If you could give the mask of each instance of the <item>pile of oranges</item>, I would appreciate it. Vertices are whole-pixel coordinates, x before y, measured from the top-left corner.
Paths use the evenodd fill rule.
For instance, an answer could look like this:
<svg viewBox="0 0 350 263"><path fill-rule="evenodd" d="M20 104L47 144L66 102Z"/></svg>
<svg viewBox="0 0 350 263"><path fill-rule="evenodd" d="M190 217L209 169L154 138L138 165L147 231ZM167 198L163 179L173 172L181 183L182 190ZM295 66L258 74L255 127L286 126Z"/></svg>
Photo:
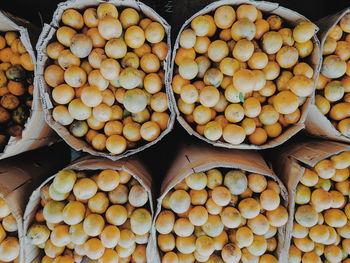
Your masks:
<svg viewBox="0 0 350 263"><path fill-rule="evenodd" d="M32 106L33 94L33 76L34 67L29 54L19 37L19 32L10 31L0 35L0 152L3 150L11 136L17 137L21 136L26 122L30 114L30 110Z"/></svg>
<svg viewBox="0 0 350 263"><path fill-rule="evenodd" d="M310 22L301 22L293 28L288 27L278 15L265 15L253 5L243 4L235 9L231 6L221 6L212 13L195 17L191 22L190 27L179 34L179 48L174 59L176 67L172 83L172 88L177 98L177 105L179 110L189 124L202 136L211 141L221 141L235 145L246 143L254 145L263 145L270 139L280 136L284 129L299 122L301 114L301 107L314 90L314 71L308 62L310 55L313 51L314 45L312 39L315 33L315 25Z"/></svg>
<svg viewBox="0 0 350 263"><path fill-rule="evenodd" d="M327 35L323 47L323 63L320 75L319 76L317 86L317 94L315 98L315 102L320 111L329 118L334 126L343 136L350 137L350 56L350 14L346 14L340 21L339 24L334 26Z"/></svg>
<svg viewBox="0 0 350 263"><path fill-rule="evenodd" d="M288 222L288 213L285 207L281 205L281 189L278 183L262 175L253 173L247 173L241 170L225 170L212 169L206 172L192 173L168 192L162 201L162 210L157 217L155 224L157 232L157 241L158 247L162 253L162 263L185 262L218 262L233 263L244 262L277 263L278 259L276 254L277 248L277 231Z"/></svg>
<svg viewBox="0 0 350 263"><path fill-rule="evenodd" d="M35 216L35 223L28 229L27 236L31 243L44 250L45 255L40 262L44 263L61 262L67 263L82 262L84 257L103 263L112 262L135 262L146 263L146 249L152 222L152 217L149 211L149 203L148 194L144 187L126 171L104 170L98 173L78 172L70 170L62 170L55 177L52 183L43 187L41 191L41 202L42 208L38 210Z"/></svg>
<svg viewBox="0 0 350 263"><path fill-rule="evenodd" d="M70 133L76 137L83 138L97 151L106 151L112 154L121 154L127 149L137 147L139 143L146 143L156 140L162 131L167 128L169 117L168 102L164 84L165 73L163 69L163 63L168 53L168 46L165 39L165 29L161 24L143 16L133 8L119 8L110 3L101 3L97 8L91 7L82 12L72 9L68 9L63 12L61 21L63 25L56 31L56 39L47 46L46 53L51 60L44 71L44 78L46 82L52 89L52 98L55 104L52 114L54 120L64 126L69 126Z"/></svg>
<svg viewBox="0 0 350 263"><path fill-rule="evenodd" d="M326 262L335 263L340 262L349 263L350 245L350 209L349 198L350 182L349 178L350 158L350 151L345 151L318 162L315 167L309 168L305 167L305 171L296 189L295 198L295 208L294 221L292 235L292 243L289 253L289 262Z"/></svg>
<svg viewBox="0 0 350 263"><path fill-rule="evenodd" d="M0 262L12 262L19 263L19 257L20 247L18 239L18 228L16 220L12 214L10 209L5 199L0 198Z"/></svg>

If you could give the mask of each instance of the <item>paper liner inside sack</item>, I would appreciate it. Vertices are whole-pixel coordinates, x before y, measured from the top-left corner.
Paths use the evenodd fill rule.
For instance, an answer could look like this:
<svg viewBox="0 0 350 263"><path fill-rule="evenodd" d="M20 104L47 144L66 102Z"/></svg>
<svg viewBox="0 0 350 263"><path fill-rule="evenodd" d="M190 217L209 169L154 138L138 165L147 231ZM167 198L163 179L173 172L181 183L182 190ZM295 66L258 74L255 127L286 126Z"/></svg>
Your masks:
<svg viewBox="0 0 350 263"><path fill-rule="evenodd" d="M306 128L309 133L316 136L350 143L350 137L347 137L341 134L338 129L336 129L328 118L324 115L321 112L315 104L313 104L310 109L309 113L305 122ZM347 8L337 13L329 16L328 16L316 22L320 29L318 34L321 42L321 50L322 50L327 37L329 33L334 26L338 24L342 17L350 12L350 8ZM321 70L322 64L321 61L319 70Z"/></svg>
<svg viewBox="0 0 350 263"><path fill-rule="evenodd" d="M157 200L157 204L152 231L153 239L157 241L157 235L155 225L156 219L162 208L162 201L166 194L177 184L193 172L204 172L211 169L218 168L216 169L225 168L240 169L248 172L261 174L277 182L281 189L281 195L283 199L282 204L287 208L288 196L287 191L280 179L275 175L258 152L254 151L233 150L218 148L214 148L210 146L201 144L197 145L192 144L190 145L182 145L164 179L161 187L160 196ZM286 259L285 249L284 251L285 244L286 228L282 227L278 229L278 245L276 254L279 258L280 262L286 262L281 260ZM161 262L160 253L157 247L157 253L152 262Z"/></svg>
<svg viewBox="0 0 350 263"><path fill-rule="evenodd" d="M0 151L0 159L4 159L11 156L47 145L57 141L57 138L44 120L44 113L42 109L39 91L39 89L34 80L33 102L30 115L25 125L21 137L10 137L10 138L2 153ZM19 33L21 41L27 50L34 65L36 64L36 58L35 53L32 47L36 40L39 33L38 29L27 21L14 16L4 11L0 11L0 32L15 31ZM34 74L36 74L36 70L34 70Z"/></svg>
<svg viewBox="0 0 350 263"><path fill-rule="evenodd" d="M332 141L309 140L302 143L298 143L297 145L287 144L277 153L273 163L274 170L285 184L288 190L289 202L288 208L289 212L289 219L287 226L285 248L288 257L289 250L292 240L292 233L294 218L296 188L305 171L305 167L314 167L318 162L341 152L350 150L350 146L348 145Z"/></svg>
<svg viewBox="0 0 350 263"><path fill-rule="evenodd" d="M181 124L190 135L194 135L204 141L215 146L233 149L266 149L275 147L283 143L299 132L301 130L305 128L304 122L305 122L310 106L314 98L314 93L307 98L301 109L301 116L299 121L285 129L281 135L276 138L269 139L268 142L260 146L251 144L244 143L237 145L235 145L218 140L219 141L212 141L207 139L192 128L187 122L178 109L175 95L171 89L171 97L179 123ZM249 4L253 5L259 9L264 13L268 13L278 15L290 25L294 26L303 21L311 21L295 11L283 7L275 3L264 1L234 0L220 0L222 1L217 1L210 4L195 14L184 23L180 30L174 45L171 66L172 67L171 72L174 73L175 67L175 56L179 46L180 35L183 30L187 28L195 17L209 13L224 5L228 5L237 6L241 4ZM312 39L314 46L313 51L309 58L309 63L314 71L313 79L315 88L322 57L319 40L316 35ZM318 31L317 26L315 31ZM173 75L171 75L172 80Z"/></svg>
<svg viewBox="0 0 350 263"><path fill-rule="evenodd" d="M37 66L38 70L38 75L37 79L40 89L43 102L43 106L45 114L45 119L51 128L73 148L78 151L83 151L95 156L105 157L113 160L117 160L134 154L154 145L172 130L175 119L174 106L169 96L171 89L170 68L171 46L170 32L171 28L169 24L151 8L139 1L135 0L111 0L107 1L97 0L71 0L59 4L53 16L53 19L50 25L45 24L42 32L40 36L36 47L38 54ZM51 92L52 88L48 86L45 82L43 75L45 67L49 64L49 59L46 53L46 48L47 46L55 36L56 31L60 24L61 16L64 10L71 8L78 9L84 9L89 7L96 6L101 3L107 3L105 2L112 3L117 6L124 6L134 8L153 20L161 23L165 30L166 35L164 41L167 42L169 51L163 65L163 68L165 72L165 89L168 99L170 116L167 129L161 132L160 136L155 140L147 143L137 148L132 149L128 149L123 153L119 155L113 155L109 153L95 150L91 145L87 143L84 139L80 139L71 135L67 127L59 124L53 119L52 114L53 102L51 96Z"/></svg>
<svg viewBox="0 0 350 263"><path fill-rule="evenodd" d="M59 170L70 169L75 171L102 170L107 169L120 170L124 170L132 175L147 191L149 199L150 211L153 219L154 212L152 190L152 180L151 176L142 163L135 158L129 158L121 160L113 161L109 159L90 156L86 156L77 160L71 164ZM55 175L52 175L39 186L31 195L24 214L24 234L26 234L30 226L34 223L35 215L40 205L40 191L43 186L53 181ZM35 262L40 262L42 254L40 249L30 243L29 239L25 237L24 256L26 260L26 263ZM154 252L154 242L150 233L149 240L147 246L147 259Z"/></svg>

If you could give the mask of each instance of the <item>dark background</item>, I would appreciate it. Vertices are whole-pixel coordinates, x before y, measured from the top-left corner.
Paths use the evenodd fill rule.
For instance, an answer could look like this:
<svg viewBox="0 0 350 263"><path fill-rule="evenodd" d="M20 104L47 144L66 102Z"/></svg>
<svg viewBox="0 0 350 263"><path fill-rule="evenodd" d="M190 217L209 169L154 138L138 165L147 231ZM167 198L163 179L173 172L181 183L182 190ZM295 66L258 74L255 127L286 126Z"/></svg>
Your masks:
<svg viewBox="0 0 350 263"><path fill-rule="evenodd" d="M149 149L137 154L137 157L142 158L150 170L154 179L154 183L157 189L158 189L167 170L176 154L180 143L199 142L199 139L193 136L189 136L185 130L176 122L173 131L157 144ZM214 0L143 0L143 2L151 7L167 20L172 27L172 40L174 41L183 22L187 19L213 1ZM51 23L52 15L56 8L58 3L63 1L53 0L1 0L0 8L15 15L26 19L40 27L45 23ZM350 6L350 0L283 0L279 1L271 1L296 11L302 14L311 20L316 21L321 18L339 11ZM293 143L310 138L303 132L298 133L289 143ZM276 153L276 149L271 150L266 150L261 152L267 161L271 160ZM61 141L62 154L69 154L69 149ZM72 150L72 159L80 155Z"/></svg>

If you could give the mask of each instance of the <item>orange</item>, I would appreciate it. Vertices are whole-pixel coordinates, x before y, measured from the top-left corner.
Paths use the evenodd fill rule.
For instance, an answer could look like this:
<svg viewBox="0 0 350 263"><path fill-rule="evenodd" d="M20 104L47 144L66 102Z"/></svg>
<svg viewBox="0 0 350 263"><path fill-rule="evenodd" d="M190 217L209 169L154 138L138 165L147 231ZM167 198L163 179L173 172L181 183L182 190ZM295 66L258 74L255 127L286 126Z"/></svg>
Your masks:
<svg viewBox="0 0 350 263"><path fill-rule="evenodd" d="M154 44L157 43L161 42L164 39L165 33L164 27L159 23L157 22L152 22L146 27L145 32L145 37L147 41Z"/></svg>
<svg viewBox="0 0 350 263"><path fill-rule="evenodd" d="M158 138L158 137L160 134L160 129L159 125L156 122L150 121L143 123L140 130L141 137L145 140L148 141L153 141Z"/></svg>
<svg viewBox="0 0 350 263"><path fill-rule="evenodd" d="M68 226L64 225L59 225L55 227L51 233L50 239L53 245L57 246L58 247L63 247L69 244L70 243L69 228Z"/></svg>
<svg viewBox="0 0 350 263"><path fill-rule="evenodd" d="M262 69L266 66L268 62L268 58L266 54L263 52L256 52L252 54L248 61L248 64L251 69Z"/></svg>
<svg viewBox="0 0 350 263"><path fill-rule="evenodd" d="M44 73L44 78L47 84L52 87L55 87L63 83L64 81L64 72L59 66L55 65L51 65L47 67L46 66Z"/></svg>
<svg viewBox="0 0 350 263"><path fill-rule="evenodd" d="M251 21L247 19L242 19L235 21L231 28L231 33L233 40L237 41L243 38L245 38L248 40L252 40L254 37L256 33L256 28L255 24Z"/></svg>
<svg viewBox="0 0 350 263"><path fill-rule="evenodd" d="M248 40L244 39L242 39L238 41L237 42L233 49L232 53L234 58L235 58L241 62L245 62L248 61L253 54L254 50L254 46L252 42Z"/></svg>
<svg viewBox="0 0 350 263"><path fill-rule="evenodd" d="M227 57L222 60L221 61L219 67L220 71L224 74L229 76L233 76L233 75L239 68L239 62L235 59L228 57Z"/></svg>
<svg viewBox="0 0 350 263"><path fill-rule="evenodd" d="M253 22L257 19L258 13L258 11L256 7L252 5L242 4L237 9L237 18L240 19L247 19Z"/></svg>
<svg viewBox="0 0 350 263"><path fill-rule="evenodd" d="M236 13L234 9L230 6L225 5L227 6L222 6L216 9L214 14L214 18L215 24L218 28L225 29L227 29L231 27L236 18Z"/></svg>
<svg viewBox="0 0 350 263"><path fill-rule="evenodd" d="M84 34L76 34L71 38L70 50L72 53L73 54L79 58L83 58L87 57L90 53L92 49L93 46L92 41L90 37Z"/></svg>
<svg viewBox="0 0 350 263"><path fill-rule="evenodd" d="M59 27L56 32L56 36L58 41L59 42L63 45L67 47L70 47L72 40L72 39L77 32L73 29L69 27L65 26L61 26L63 27Z"/></svg>
<svg viewBox="0 0 350 263"><path fill-rule="evenodd" d="M206 17L204 16L196 16L191 22L191 27L198 37L199 36L204 36L208 34L210 29L210 23Z"/></svg>
<svg viewBox="0 0 350 263"><path fill-rule="evenodd" d="M266 143L267 139L267 135L266 131L262 128L256 128L254 132L248 136L250 142L255 145L261 145L265 143Z"/></svg>
<svg viewBox="0 0 350 263"><path fill-rule="evenodd" d="M296 42L295 41L292 34L293 34L291 29L289 28L282 28L277 31L281 34L283 40L283 44L287 46L294 46L292 45Z"/></svg>
<svg viewBox="0 0 350 263"><path fill-rule="evenodd" d="M211 60L215 62L219 62L224 58L228 56L229 50L229 49L225 41L219 40L215 40L209 45L208 52L208 56Z"/></svg>
<svg viewBox="0 0 350 263"><path fill-rule="evenodd" d="M83 245L87 257L93 260L96 260L102 257L105 251L105 249L101 241L97 238L91 238Z"/></svg>
<svg viewBox="0 0 350 263"><path fill-rule="evenodd" d="M293 30L293 38L294 38L296 42L303 43L309 40L314 36L316 28L314 24L311 22L300 22Z"/></svg>
<svg viewBox="0 0 350 263"><path fill-rule="evenodd" d="M115 39L113 38L106 43L105 48L106 55L111 58L117 59L122 58L126 55L127 51L127 46L123 39Z"/></svg>
<svg viewBox="0 0 350 263"><path fill-rule="evenodd" d="M309 96L313 91L313 83L312 79L305 77L307 76L301 75L297 75L288 81L287 86L290 90L298 96L303 97Z"/></svg>
<svg viewBox="0 0 350 263"><path fill-rule="evenodd" d="M153 53L160 59L158 60L164 61L166 58L168 54L168 46L166 42L160 42L152 45L152 53Z"/></svg>
<svg viewBox="0 0 350 263"><path fill-rule="evenodd" d="M93 27L97 27L98 26L98 22L97 11L95 8L89 8L84 11L83 16L84 22L86 25L87 26L91 28Z"/></svg>
<svg viewBox="0 0 350 263"><path fill-rule="evenodd" d="M143 71L147 73L157 72L158 71L160 67L160 63L158 57L155 55L151 53L149 53L142 56L140 61L140 65Z"/></svg>
<svg viewBox="0 0 350 263"><path fill-rule="evenodd" d="M299 52L299 56L302 58L309 56L313 50L313 42L310 40L303 43L295 43L295 47L298 51Z"/></svg>
<svg viewBox="0 0 350 263"><path fill-rule="evenodd" d="M297 208L295 214L295 220L301 225L305 227L311 227L317 224L318 218L317 212L309 205L302 205Z"/></svg>
<svg viewBox="0 0 350 263"><path fill-rule="evenodd" d="M233 144L240 144L244 141L246 136L245 134L245 130L240 126L234 124L230 124L226 126L223 131L223 139L227 142Z"/></svg>
<svg viewBox="0 0 350 263"><path fill-rule="evenodd" d="M274 107L279 113L284 114L288 114L292 113L297 109L299 105L299 101L297 96L293 93L290 91L281 91L274 97L273 104Z"/></svg>
<svg viewBox="0 0 350 263"><path fill-rule="evenodd" d="M188 60L186 59L193 60L196 58L196 54L194 49L193 48L187 49L183 48L179 48L175 56L175 61L176 65L180 65L180 63L184 60Z"/></svg>
<svg viewBox="0 0 350 263"><path fill-rule="evenodd" d="M264 51L268 54L274 54L278 52L281 48L283 44L283 40L281 34L277 32L273 31L269 31L263 35L262 43Z"/></svg>
<svg viewBox="0 0 350 263"><path fill-rule="evenodd" d="M280 66L280 67L285 68L290 68L294 66L298 61L299 56L298 51L296 48L287 46L284 46L278 51L276 56L276 60Z"/></svg>
<svg viewBox="0 0 350 263"><path fill-rule="evenodd" d="M120 14L119 19L124 29L125 28L129 28L130 26L137 25L139 22L140 18L139 14L135 9L131 8L125 8Z"/></svg>
<svg viewBox="0 0 350 263"><path fill-rule="evenodd" d="M28 70L29 71L33 71L34 69L34 64L33 64L29 53L25 53L20 56L20 63L24 69Z"/></svg>
<svg viewBox="0 0 350 263"><path fill-rule="evenodd" d="M18 239L14 237L7 237L0 245L0 260L6 262L10 262L16 260L16 259L19 255L20 251L20 247Z"/></svg>
<svg viewBox="0 0 350 263"><path fill-rule="evenodd" d="M69 68L64 72L64 79L66 83L72 87L77 88L83 86L86 82L87 78L86 73L82 68L75 66L73 66Z"/></svg>
<svg viewBox="0 0 350 263"><path fill-rule="evenodd" d="M275 209L270 211L268 211L266 212L266 216L271 226L277 227L281 227L285 225L287 223L288 219L288 212L286 208L280 205Z"/></svg>
<svg viewBox="0 0 350 263"><path fill-rule="evenodd" d="M195 32L191 29L185 29L185 30L181 32L180 37L179 43L181 47L186 48L193 48L196 42L196 36Z"/></svg>
<svg viewBox="0 0 350 263"><path fill-rule="evenodd" d="M208 139L214 141L218 140L221 138L222 134L222 129L221 125L217 122L215 121L211 121L206 124L204 130L204 136Z"/></svg>
<svg viewBox="0 0 350 263"><path fill-rule="evenodd" d="M152 95L151 99L150 100L150 106L153 111L158 112L165 112L168 108L168 100L167 96L165 92L159 92L157 93Z"/></svg>
<svg viewBox="0 0 350 263"><path fill-rule="evenodd" d="M335 55L329 55L324 58L323 61L321 72L325 77L335 79L333 78L338 78L345 74L346 70L346 62L340 59L339 56Z"/></svg>
<svg viewBox="0 0 350 263"><path fill-rule="evenodd" d="M210 39L206 36L198 36L200 37L196 37L196 41L194 47L193 46L194 51L200 54L205 54L208 50L211 43Z"/></svg>
<svg viewBox="0 0 350 263"><path fill-rule="evenodd" d="M138 48L142 46L144 44L145 40L145 33L142 29L142 28L138 26L133 25L129 27L128 27L126 31L125 30L124 38L127 45L131 48Z"/></svg>
<svg viewBox="0 0 350 263"><path fill-rule="evenodd" d="M222 258L225 263L229 262L232 263L237 263L240 261L242 253L240 249L237 245L233 243L229 243L224 246L221 252L221 254Z"/></svg>
<svg viewBox="0 0 350 263"><path fill-rule="evenodd" d="M127 146L126 145L127 142L126 142L125 138L119 135L112 135L108 137L106 141L106 147L109 152L113 154L120 154L124 152Z"/></svg>
<svg viewBox="0 0 350 263"><path fill-rule="evenodd" d="M105 79L110 80L116 79L119 75L120 69L120 65L117 60L111 59L107 59L103 61L102 62L100 66L100 71L102 75Z"/></svg>
<svg viewBox="0 0 350 263"><path fill-rule="evenodd" d="M215 35L217 28L217 27L214 20L213 16L207 14L203 16L206 18L207 18L207 19L209 23L209 30L207 34L206 35L206 36L211 37Z"/></svg>
<svg viewBox="0 0 350 263"><path fill-rule="evenodd" d="M255 77L253 72L247 69L240 69L233 74L233 84L235 88L241 92L246 93L251 91L254 90L255 84L256 84Z"/></svg>
<svg viewBox="0 0 350 263"><path fill-rule="evenodd" d="M104 39L109 40L114 38L118 38L121 36L122 32L122 26L119 20L116 18L109 15L99 19L98 28L99 32Z"/></svg>
<svg viewBox="0 0 350 263"><path fill-rule="evenodd" d="M270 26L268 22L264 19L258 19L255 21L256 31L254 39L259 39L268 31Z"/></svg>
<svg viewBox="0 0 350 263"><path fill-rule="evenodd" d="M85 207L82 203L77 201L74 201L69 203L64 207L63 212L63 219L66 224L71 225L79 224L84 218L85 212Z"/></svg>
<svg viewBox="0 0 350 263"><path fill-rule="evenodd" d="M61 19L63 23L64 24L78 30L82 28L84 24L83 16L76 10L72 9L66 9L63 13Z"/></svg>

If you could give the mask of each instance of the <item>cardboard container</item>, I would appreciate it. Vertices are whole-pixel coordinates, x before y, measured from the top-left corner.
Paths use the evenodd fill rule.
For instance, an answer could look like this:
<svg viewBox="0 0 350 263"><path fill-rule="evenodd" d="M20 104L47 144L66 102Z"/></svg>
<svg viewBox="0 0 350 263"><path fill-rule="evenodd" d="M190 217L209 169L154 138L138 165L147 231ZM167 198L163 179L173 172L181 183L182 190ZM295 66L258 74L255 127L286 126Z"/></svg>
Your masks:
<svg viewBox="0 0 350 263"><path fill-rule="evenodd" d="M57 140L53 134L53 132L45 122L39 93L39 89L34 79L33 103L30 116L25 125L21 137L10 137L8 143L2 152L0 152L0 159L3 159L12 156L47 145ZM27 21L16 17L4 11L0 11L0 32L14 31L18 31L22 42L30 55L33 64L36 64L36 57L32 46L35 42L39 33L38 29L37 29ZM36 74L36 68L33 73Z"/></svg>
<svg viewBox="0 0 350 263"><path fill-rule="evenodd" d="M53 156L49 153L54 153L58 154L58 151L53 150L42 152L35 152L35 154L26 154L0 161L0 196L6 200L10 208L12 213L16 220L18 225L18 236L20 244L20 255L19 262L22 263L25 261L24 254L24 242L23 219L23 215L26 204L35 185L46 178L48 174L55 172L58 168L67 163L69 158L52 158Z"/></svg>
<svg viewBox="0 0 350 263"><path fill-rule="evenodd" d="M175 119L174 109L172 102L169 98L169 94L171 89L170 68L171 47L170 32L171 27L167 22L152 9L138 0L69 0L59 4L53 16L53 19L50 25L45 24L42 32L40 36L36 47L38 54L38 76L37 81L40 88L43 103L43 107L45 114L45 119L51 128L55 130L58 135L64 139L66 143L76 150L86 152L92 155L104 157L116 160L126 157L141 151L155 144L163 138L168 133L172 130ZM106 152L97 151L89 144L85 140L74 137L65 126L61 125L54 120L52 116L52 112L53 104L51 96L51 89L45 82L43 75L45 67L49 64L49 59L46 53L46 48L47 46L55 36L56 31L59 27L62 14L65 10L70 8L79 9L85 9L92 6L96 6L101 3L105 3L106 2L112 3L117 6L122 6L131 7L137 10L153 20L162 24L165 29L166 35L166 39L169 49L168 54L163 66L165 73L165 88L168 98L170 116L167 129L161 132L160 136L154 141L145 144L135 149L130 149L119 155L113 155Z"/></svg>
<svg viewBox="0 0 350 263"><path fill-rule="evenodd" d="M190 26L190 22L197 16L213 12L219 7L225 5L230 5L237 6L241 4L248 4L253 5L264 13L274 14L279 16L290 25L294 26L303 21L311 21L302 15L292 10L283 7L275 3L264 1L234 0L219 0L221 1L216 1L210 4L195 14L185 22L181 28L174 44L171 67L171 72L173 73L175 69L175 56L179 46L179 41L181 32ZM313 94L308 97L301 109L301 116L299 121L294 125L289 126L279 137L270 140L266 143L260 146L251 144L243 143L238 145L234 145L221 141L212 141L205 138L195 131L182 115L177 106L175 95L172 90L171 96L177 117L177 119L180 123L190 135L193 135L206 142L215 146L233 149L266 149L275 147L283 143L299 132L301 130L305 128L304 123L311 103L313 99ZM321 61L321 53L319 41L316 35L312 39L314 46L313 52L310 56L308 61L314 72L313 80L315 87ZM171 75L172 80L173 75Z"/></svg>
<svg viewBox="0 0 350 263"><path fill-rule="evenodd" d="M305 167L313 167L320 161L328 158L341 152L350 150L350 146L345 144L331 141L309 140L305 142L296 144L288 144L277 154L273 164L274 170L285 184L288 190L289 202L289 222L287 223L286 240L287 240L285 249L288 254L292 239L292 233L295 208L295 200L296 188L305 170Z"/></svg>
<svg viewBox="0 0 350 263"><path fill-rule="evenodd" d="M183 145L181 149L177 154L173 162L164 179L161 187L160 196L157 200L157 204L152 231L153 239L157 241L157 235L155 225L156 218L162 209L162 200L171 189L189 175L195 172L204 172L211 169L218 168L223 168L240 169L248 172L261 174L272 180L276 181L281 188L281 195L283 199L281 204L287 208L288 194L286 189L280 180L268 166L258 152L254 151L248 151L234 150L214 148L200 144L201 145ZM279 262L286 262L287 258L284 249L285 245L286 227L282 227L278 229L278 240L277 255L279 258ZM151 262L161 262L160 253L156 244L157 252L156 257Z"/></svg>
<svg viewBox="0 0 350 263"><path fill-rule="evenodd" d="M67 166L59 170L68 169L79 171L85 171L94 170L98 171L106 169L120 170L124 170L129 173L145 188L148 193L150 209L151 214L153 219L154 213L152 191L152 179L150 174L139 160L132 158L114 161L108 159L88 156L77 160L68 166ZM24 235L26 235L27 231L34 221L35 215L40 205L40 190L47 184L52 182L55 176L56 175L52 175L43 182L31 195L24 214ZM33 262L40 262L42 254L40 249L30 243L27 237L24 240L24 257L26 263ZM154 242L151 235L150 235L147 247L147 258L151 257L154 253Z"/></svg>
<svg viewBox="0 0 350 263"><path fill-rule="evenodd" d="M350 142L350 138L343 135L335 128L327 117L321 113L321 112L315 104L311 104L309 113L305 122L306 128L309 133L316 136L344 142ZM321 42L321 50L322 50L327 37L330 31L334 26L338 24L342 17L350 12L350 7L335 14L326 17L316 22L320 29L318 33L319 38ZM321 70L322 64L321 61L319 70ZM320 58L323 59L323 57Z"/></svg>

